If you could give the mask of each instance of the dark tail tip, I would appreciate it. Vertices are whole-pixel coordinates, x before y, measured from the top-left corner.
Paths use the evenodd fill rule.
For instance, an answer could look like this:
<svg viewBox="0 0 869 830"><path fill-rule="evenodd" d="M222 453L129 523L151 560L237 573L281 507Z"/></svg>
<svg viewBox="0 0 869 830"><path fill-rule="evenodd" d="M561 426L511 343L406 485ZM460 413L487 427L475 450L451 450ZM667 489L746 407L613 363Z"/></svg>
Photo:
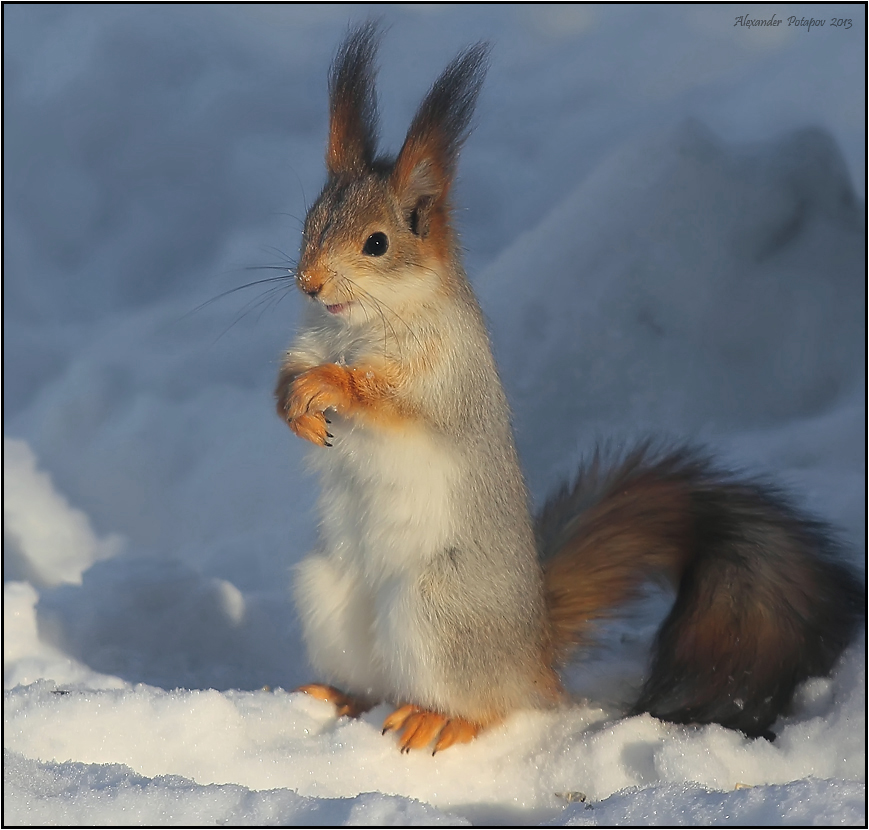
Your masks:
<svg viewBox="0 0 869 830"><path fill-rule="evenodd" d="M674 606L657 636L651 670L634 710L679 723L719 723L754 737L771 737L770 728L779 715L787 711L797 685L810 677L829 674L865 614L863 585L851 568L842 562L839 548L825 527L797 513L779 494L753 484L726 482L695 495L698 531L698 556L684 574Z"/></svg>

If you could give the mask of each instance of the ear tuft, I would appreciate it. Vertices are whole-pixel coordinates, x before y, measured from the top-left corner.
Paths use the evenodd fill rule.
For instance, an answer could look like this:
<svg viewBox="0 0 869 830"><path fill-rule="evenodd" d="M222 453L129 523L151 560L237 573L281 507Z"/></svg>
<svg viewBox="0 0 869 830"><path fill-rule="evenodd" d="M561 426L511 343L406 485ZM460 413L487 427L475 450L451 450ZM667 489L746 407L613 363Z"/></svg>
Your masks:
<svg viewBox="0 0 869 830"><path fill-rule="evenodd" d="M459 54L447 67L428 92L414 118L392 172L392 183L408 215L408 221L425 227L427 214L445 199L455 175L459 152L470 131L470 123L487 69L488 44L478 43Z"/></svg>
<svg viewBox="0 0 869 830"><path fill-rule="evenodd" d="M361 173L370 168L376 152L377 132L377 107L374 81L376 72L375 59L380 37L380 28L376 22L369 21L350 32L339 49L331 68L329 78L330 116L330 130L326 158L327 168L331 176L343 173Z"/></svg>

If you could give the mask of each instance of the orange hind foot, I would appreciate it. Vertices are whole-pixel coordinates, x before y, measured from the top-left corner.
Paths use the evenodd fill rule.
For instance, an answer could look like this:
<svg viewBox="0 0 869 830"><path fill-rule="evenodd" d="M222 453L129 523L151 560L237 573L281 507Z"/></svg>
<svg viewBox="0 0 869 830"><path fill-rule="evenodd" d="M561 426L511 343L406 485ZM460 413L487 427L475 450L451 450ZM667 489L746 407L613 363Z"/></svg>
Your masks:
<svg viewBox="0 0 869 830"><path fill-rule="evenodd" d="M393 730L399 732L399 746L402 753L406 753L413 749L425 748L434 742L432 754L458 743L467 743L474 739L485 726L459 717L449 717L409 704L400 707L385 719L383 726L383 734Z"/></svg>
<svg viewBox="0 0 869 830"><path fill-rule="evenodd" d="M316 699L333 704L336 708L337 717L346 716L355 718L363 714L372 708L374 704L368 701L350 696L331 686L320 684L307 684L294 689L295 692L303 692Z"/></svg>

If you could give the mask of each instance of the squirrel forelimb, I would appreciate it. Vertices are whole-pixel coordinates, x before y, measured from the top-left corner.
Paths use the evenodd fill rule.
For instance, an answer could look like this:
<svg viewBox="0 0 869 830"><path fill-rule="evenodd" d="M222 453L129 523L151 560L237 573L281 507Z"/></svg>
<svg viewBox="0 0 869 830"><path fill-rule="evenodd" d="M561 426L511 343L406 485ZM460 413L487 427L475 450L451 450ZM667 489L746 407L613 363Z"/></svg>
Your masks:
<svg viewBox="0 0 869 830"><path fill-rule="evenodd" d="M329 409L347 418L359 418L369 422L389 422L407 419L410 413L396 399L394 378L398 370L368 366L352 367L328 363L300 371L296 365L290 363L281 370L276 390L278 412L297 436L318 445L330 447L332 436L328 429L330 423L325 414Z"/></svg>

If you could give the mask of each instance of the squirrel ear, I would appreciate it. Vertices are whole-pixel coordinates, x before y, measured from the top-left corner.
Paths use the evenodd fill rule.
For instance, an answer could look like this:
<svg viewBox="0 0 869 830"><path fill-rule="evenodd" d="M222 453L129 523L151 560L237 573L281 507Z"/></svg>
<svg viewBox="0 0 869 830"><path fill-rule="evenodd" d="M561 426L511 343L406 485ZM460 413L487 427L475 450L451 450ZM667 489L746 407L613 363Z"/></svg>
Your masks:
<svg viewBox="0 0 869 830"><path fill-rule="evenodd" d="M444 202L455 175L459 152L470 131L470 123L487 68L488 45L480 42L460 53L448 66L430 89L417 111L391 174L391 183L407 216L411 231L424 237L428 230L428 220L432 210Z"/></svg>
<svg viewBox="0 0 869 830"><path fill-rule="evenodd" d="M331 68L329 77L330 127L326 163L330 175L345 173L361 173L370 168L376 152L377 128L377 109L374 83L375 73L374 63L380 34L378 24L370 21L350 32L339 49Z"/></svg>

